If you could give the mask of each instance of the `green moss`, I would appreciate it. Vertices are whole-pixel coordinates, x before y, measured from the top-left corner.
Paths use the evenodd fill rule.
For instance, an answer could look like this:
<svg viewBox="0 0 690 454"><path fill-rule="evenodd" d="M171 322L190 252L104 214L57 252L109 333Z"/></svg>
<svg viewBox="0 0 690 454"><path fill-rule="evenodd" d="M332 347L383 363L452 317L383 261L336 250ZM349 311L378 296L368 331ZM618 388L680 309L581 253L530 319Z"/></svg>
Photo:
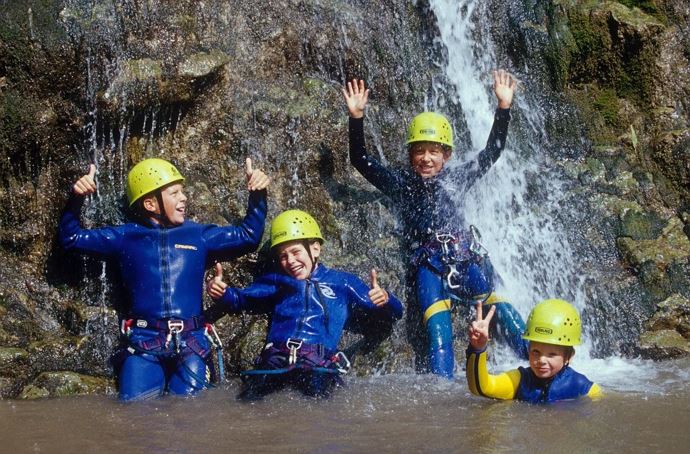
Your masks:
<svg viewBox="0 0 690 454"><path fill-rule="evenodd" d="M654 0L617 0L617 2L622 4L630 8L636 7L649 14L656 16L661 14L659 9L656 4Z"/></svg>
<svg viewBox="0 0 690 454"><path fill-rule="evenodd" d="M616 93L613 89L604 89L595 97L593 104L597 111L600 113L607 125L616 128L620 126L618 111L619 111L618 97Z"/></svg>

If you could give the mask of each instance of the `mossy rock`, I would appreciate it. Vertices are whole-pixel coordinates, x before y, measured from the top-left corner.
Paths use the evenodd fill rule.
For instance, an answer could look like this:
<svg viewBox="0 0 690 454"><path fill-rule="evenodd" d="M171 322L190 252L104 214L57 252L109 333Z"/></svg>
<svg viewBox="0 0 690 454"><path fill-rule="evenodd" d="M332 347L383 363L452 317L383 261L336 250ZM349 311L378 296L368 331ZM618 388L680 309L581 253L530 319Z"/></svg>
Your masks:
<svg viewBox="0 0 690 454"><path fill-rule="evenodd" d="M658 360L670 359L688 356L690 353L690 342L675 330L662 330L660 331L648 332L641 335L639 341L638 352L644 358Z"/></svg>
<svg viewBox="0 0 690 454"><path fill-rule="evenodd" d="M655 213L645 212L640 212L632 210L626 210L620 218L621 224L620 236L630 237L634 240L652 240L656 238L661 234L666 223L662 218Z"/></svg>
<svg viewBox="0 0 690 454"><path fill-rule="evenodd" d="M105 378L84 375L69 371L58 371L56 372L46 372L42 373L30 384L25 386L18 397L21 399L34 399L48 397L61 397L79 395L84 395L107 394L113 392L114 387L112 382Z"/></svg>
<svg viewBox="0 0 690 454"><path fill-rule="evenodd" d="M25 365L29 355L26 350L18 348L4 347L0 347L0 375L7 376L14 376L17 368Z"/></svg>
<svg viewBox="0 0 690 454"><path fill-rule="evenodd" d="M191 78L203 78L213 74L220 70L223 66L230 61L230 57L226 54L218 49L214 49L209 52L200 52L187 56L179 65L177 69L178 75Z"/></svg>
<svg viewBox="0 0 690 454"><path fill-rule="evenodd" d="M654 263L661 268L666 269L671 263L678 262L686 262L690 256L690 241L683 231L683 225L681 219L674 217L669 220L667 225L662 231L660 236L651 240L635 240L629 237L619 237L616 241L619 250L625 261L634 267L638 267L646 262L650 262Z"/></svg>

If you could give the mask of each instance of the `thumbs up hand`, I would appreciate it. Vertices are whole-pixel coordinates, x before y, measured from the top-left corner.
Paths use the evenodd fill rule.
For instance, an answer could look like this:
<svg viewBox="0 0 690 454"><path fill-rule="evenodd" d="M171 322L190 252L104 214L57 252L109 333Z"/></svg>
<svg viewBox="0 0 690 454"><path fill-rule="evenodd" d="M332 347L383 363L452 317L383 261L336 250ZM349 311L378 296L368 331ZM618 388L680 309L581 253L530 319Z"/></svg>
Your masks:
<svg viewBox="0 0 690 454"><path fill-rule="evenodd" d="M270 182L270 178L262 171L258 169L253 169L251 158L247 158L245 164L245 171L247 179L247 186L249 191L259 191L267 188Z"/></svg>
<svg viewBox="0 0 690 454"><path fill-rule="evenodd" d="M94 164L90 164L89 171L86 175L84 175L80 178L77 181L73 186L73 191L76 195L83 196L95 193L97 189L94 178L96 173L96 168Z"/></svg>
<svg viewBox="0 0 690 454"><path fill-rule="evenodd" d="M382 306L387 304L389 298L388 294L384 289L379 286L377 277L377 273L375 269L371 269L371 288L368 295L373 304L377 306Z"/></svg>
<svg viewBox="0 0 690 454"><path fill-rule="evenodd" d="M223 269L221 263L216 263L215 270L215 276L208 281L206 290L208 295L214 299L218 299L222 297L228 285L222 280L223 276Z"/></svg>

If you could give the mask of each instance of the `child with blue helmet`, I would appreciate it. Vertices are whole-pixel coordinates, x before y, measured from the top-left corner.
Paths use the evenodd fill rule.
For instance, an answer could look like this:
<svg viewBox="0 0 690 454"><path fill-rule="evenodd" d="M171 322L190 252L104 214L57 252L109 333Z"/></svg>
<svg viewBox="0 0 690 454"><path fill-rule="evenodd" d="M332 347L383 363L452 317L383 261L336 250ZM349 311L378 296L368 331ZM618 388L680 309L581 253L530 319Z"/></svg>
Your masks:
<svg viewBox="0 0 690 454"><path fill-rule="evenodd" d="M144 399L159 396L166 392L182 395L193 394L207 386L207 361L211 348L206 323L202 314L203 279L209 254L240 255L257 249L263 233L267 208L266 189L270 180L262 171L253 169L250 158L246 163L247 186L250 192L246 215L241 224L234 226L220 226L197 223L186 219L187 198L183 189L184 178L173 164L162 159L154 158L141 161L130 170L127 180L127 197L136 220L123 225L89 229L82 228L80 221L81 208L86 197L96 192L95 165L73 185L71 197L60 221L59 238L64 248L116 260L127 296L122 317L122 331L127 337L122 363L118 368L119 399L127 401Z"/></svg>
<svg viewBox="0 0 690 454"><path fill-rule="evenodd" d="M498 160L505 145L512 101L517 82L507 71L494 71L494 92L498 100L493 126L485 148L476 159L452 168L445 166L452 154L453 136L451 125L445 116L435 112L425 112L414 117L409 127L406 141L410 168L402 170L389 169L368 153L365 146L363 120L369 92L362 80L349 82L342 91L349 113L349 154L352 165L372 184L392 199L401 214L404 238L411 256L411 266L408 275L408 285L418 304L407 315L417 313L425 321L426 337L414 336L412 342L417 355L418 368L449 378L453 377L455 363L454 359L451 308L453 299L467 305L476 301L496 306L498 315L497 330L520 357L526 357L526 347L520 336L524 323L518 312L512 306L494 293L494 272L486 250L481 246L476 228L466 225L464 215L448 188L454 188L462 195ZM418 331L415 325L411 332Z"/></svg>
<svg viewBox="0 0 690 454"><path fill-rule="evenodd" d="M282 387L293 385L309 396L328 397L335 386L342 384L339 375L349 367L349 361L343 353L338 351L338 345L344 329L364 326L370 330L377 330L402 316L403 306L397 298L378 285L376 271L371 271L371 287L352 274L327 267L319 261L324 239L316 222L310 214L300 210L288 210L278 215L271 224L271 249L280 270L259 276L248 288L230 288L222 281L222 268L218 264L216 276L207 286L208 294L218 301L226 311L231 313L246 312L257 314L270 313L270 322L264 349L255 362L255 369L243 372L244 388L238 398L245 400L256 400Z"/></svg>
<svg viewBox="0 0 690 454"><path fill-rule="evenodd" d="M599 398L602 393L599 386L571 368L569 364L575 353L573 346L581 344L581 321L577 310L568 302L558 299L548 299L536 305L529 315L523 338L529 342L529 368L521 367L496 375L489 374L487 368L487 356L486 349L489 338L489 324L496 310L493 306L484 318L481 304L477 304L477 314L469 329L469 345L467 351L466 376L470 390L475 395L499 399L513 399L536 403L552 402L582 397Z"/></svg>

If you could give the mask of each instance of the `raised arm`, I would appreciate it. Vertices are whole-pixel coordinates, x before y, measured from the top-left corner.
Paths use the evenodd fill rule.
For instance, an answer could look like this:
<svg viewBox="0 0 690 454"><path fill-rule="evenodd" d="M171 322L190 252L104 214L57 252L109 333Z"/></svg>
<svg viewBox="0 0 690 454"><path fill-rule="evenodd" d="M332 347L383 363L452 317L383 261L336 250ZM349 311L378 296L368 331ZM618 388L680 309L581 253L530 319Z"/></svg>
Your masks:
<svg viewBox="0 0 690 454"><path fill-rule="evenodd" d="M517 85L517 82L513 75L502 69L493 72L493 89L498 102L498 106L495 112L493 125L488 138L485 148L479 154L476 160L467 163L459 168L455 173L462 176L464 184L468 188L484 175L499 158L505 146L510 118L510 110Z"/></svg>
<svg viewBox="0 0 690 454"><path fill-rule="evenodd" d="M492 375L488 373L486 348L489 337L489 326L495 312L495 306L492 306L485 318L483 317L482 304L478 303L476 307L476 320L471 323L469 330L469 336L470 344L467 350L466 377L470 391L476 395L499 399L513 399L520 384L520 372L516 369L497 375Z"/></svg>
<svg viewBox="0 0 690 454"><path fill-rule="evenodd" d="M382 288L379 284L376 270L371 269L371 287L369 287L357 277L353 276L348 279L347 284L350 296L350 303L355 307L372 314L383 315L392 319L401 319L403 312L403 307L401 302L391 293Z"/></svg>
<svg viewBox="0 0 690 454"><path fill-rule="evenodd" d="M245 165L245 170L249 195L246 214L242 222L236 226L210 226L204 233L204 239L210 251L224 253L230 252L230 255L220 254L224 260L239 256L257 249L263 235L267 210L267 188L271 180L263 171L253 168L251 159L247 158Z"/></svg>
<svg viewBox="0 0 690 454"><path fill-rule="evenodd" d="M58 239L65 250L74 249L107 256L116 253L119 249L120 236L115 228L83 229L80 222L81 210L86 196L96 193L97 189L95 181L96 169L95 165L90 164L88 173L79 178L74 184L66 207L62 212L58 228Z"/></svg>
<svg viewBox="0 0 690 454"><path fill-rule="evenodd" d="M349 112L349 155L351 164L372 184L387 195L398 194L402 183L399 175L383 166L380 162L372 157L367 153L364 134L364 111L368 101L369 90L365 88L363 80L347 82L347 87L342 89L343 96Z"/></svg>

